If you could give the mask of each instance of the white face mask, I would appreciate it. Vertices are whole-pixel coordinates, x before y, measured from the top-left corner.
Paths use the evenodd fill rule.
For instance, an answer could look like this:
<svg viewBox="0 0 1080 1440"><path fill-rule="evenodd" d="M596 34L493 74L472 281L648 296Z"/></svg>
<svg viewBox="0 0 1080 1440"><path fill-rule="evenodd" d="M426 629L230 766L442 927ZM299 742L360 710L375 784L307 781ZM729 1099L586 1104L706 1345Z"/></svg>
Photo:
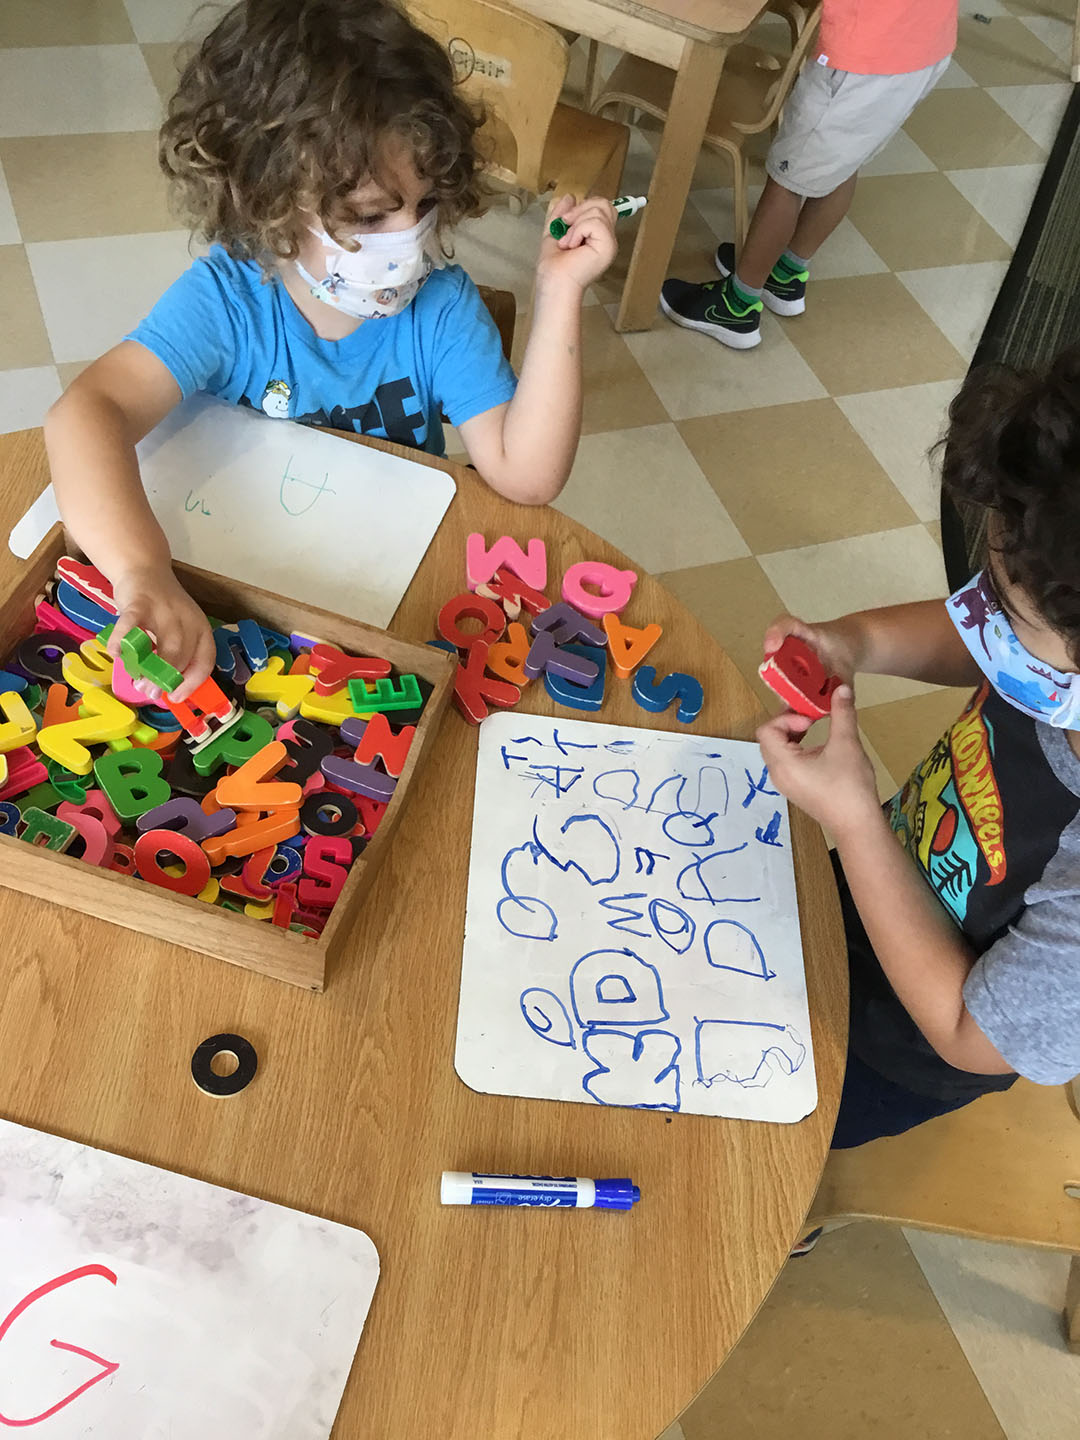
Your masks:
<svg viewBox="0 0 1080 1440"><path fill-rule="evenodd" d="M437 215L433 209L411 229L360 236L356 252L343 250L323 229L310 231L322 242L326 273L321 279L310 274L298 260L294 262L299 273L309 285L312 295L345 314L357 319L386 318L399 314L415 297L435 266L438 256L435 234Z"/></svg>

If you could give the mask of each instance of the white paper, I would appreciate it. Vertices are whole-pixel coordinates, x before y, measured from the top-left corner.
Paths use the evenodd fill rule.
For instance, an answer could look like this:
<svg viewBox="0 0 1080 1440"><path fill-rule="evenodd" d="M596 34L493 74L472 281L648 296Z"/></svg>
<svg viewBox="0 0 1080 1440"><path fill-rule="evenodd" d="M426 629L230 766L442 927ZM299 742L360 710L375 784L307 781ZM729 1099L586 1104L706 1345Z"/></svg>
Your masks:
<svg viewBox="0 0 1080 1440"><path fill-rule="evenodd" d="M506 714L489 717L481 728L455 1065L463 1082L482 1092L786 1122L797 1121L815 1109L817 1097L786 801L772 789L756 744L573 720Z"/></svg>
<svg viewBox="0 0 1080 1440"><path fill-rule="evenodd" d="M204 1440L210 1435L246 1440L328 1440L378 1277L378 1254L363 1232L0 1120L0 1430L17 1427L53 1440Z"/></svg>
<svg viewBox="0 0 1080 1440"><path fill-rule="evenodd" d="M137 446L144 487L176 559L385 629L390 622L456 491L451 475L286 420L273 419L201 394L181 404ZM8 544L17 557L27 558L59 517L51 485L12 530Z"/></svg>

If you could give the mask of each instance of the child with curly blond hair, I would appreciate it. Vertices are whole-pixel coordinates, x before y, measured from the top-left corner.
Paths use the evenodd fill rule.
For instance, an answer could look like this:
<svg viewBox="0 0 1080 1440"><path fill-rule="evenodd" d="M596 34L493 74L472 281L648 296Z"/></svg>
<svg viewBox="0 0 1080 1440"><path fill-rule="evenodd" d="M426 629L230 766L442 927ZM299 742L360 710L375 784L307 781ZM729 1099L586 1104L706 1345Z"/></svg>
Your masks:
<svg viewBox="0 0 1080 1440"><path fill-rule="evenodd" d="M146 500L135 444L185 397L200 390L280 418L359 431L443 455L442 414L457 427L473 464L492 489L521 503L542 504L556 497L568 477L581 429L580 321L584 292L614 257L613 210L607 200L563 198L554 209L570 226L561 241L543 238L537 269L534 321L518 380L503 355L499 335L472 281L459 266L442 265L444 233L479 206L477 118L455 90L448 54L388 0L243 0L224 15L185 68L161 133L158 158L193 228L212 246L173 285L132 333L83 372L48 414L46 438L59 507L72 537L112 582L120 612L114 638L135 624L154 633L159 652L184 673L181 699L211 671L215 650L205 617L174 578L168 544Z"/></svg>

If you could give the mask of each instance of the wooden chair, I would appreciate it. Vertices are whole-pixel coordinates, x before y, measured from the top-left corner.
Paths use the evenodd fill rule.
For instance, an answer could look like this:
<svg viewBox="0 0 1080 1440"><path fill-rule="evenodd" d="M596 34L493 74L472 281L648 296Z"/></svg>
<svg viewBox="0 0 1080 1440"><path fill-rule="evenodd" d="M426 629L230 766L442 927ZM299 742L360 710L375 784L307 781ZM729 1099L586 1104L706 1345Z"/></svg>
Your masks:
<svg viewBox="0 0 1080 1440"><path fill-rule="evenodd" d="M569 48L563 36L547 24L498 0L406 0L406 8L412 20L446 46L463 92L484 111L485 119L480 138L488 172L498 181L537 196L555 188L556 194L600 194L612 199L617 194L629 140L628 128L558 102L568 67Z"/></svg>
<svg viewBox="0 0 1080 1440"><path fill-rule="evenodd" d="M736 253L741 249L749 224L747 189L748 164L744 152L745 137L769 130L776 122L818 28L821 8L820 0L799 27L802 8L793 0L784 0L774 8L787 19L795 41L784 65L774 54L756 45L744 44L732 47L724 67L704 141L705 146L730 156L733 170ZM596 114L610 107L630 107L666 121L675 79L674 72L650 61L625 54L615 68L591 107Z"/></svg>
<svg viewBox="0 0 1080 1440"><path fill-rule="evenodd" d="M503 352L507 360L511 360L516 320L516 300L513 292L479 285L478 291L499 332Z"/></svg>
<svg viewBox="0 0 1080 1440"><path fill-rule="evenodd" d="M852 1150L831 1152L806 1229L842 1220L871 1218L923 1229L1064 1252L1073 1255L1065 1301L1064 1334L1070 1349L1080 1354L1080 1121L1075 1080L1067 1087L1042 1087L1020 1079L1009 1091L987 1096L956 1112L938 1118L903 1135L878 1140Z"/></svg>

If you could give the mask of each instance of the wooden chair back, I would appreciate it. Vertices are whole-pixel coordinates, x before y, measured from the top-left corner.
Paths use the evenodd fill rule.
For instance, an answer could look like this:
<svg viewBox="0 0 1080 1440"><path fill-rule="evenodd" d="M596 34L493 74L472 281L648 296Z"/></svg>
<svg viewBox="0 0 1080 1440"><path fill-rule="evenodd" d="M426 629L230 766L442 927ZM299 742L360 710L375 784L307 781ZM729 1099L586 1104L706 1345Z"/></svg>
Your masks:
<svg viewBox="0 0 1080 1440"><path fill-rule="evenodd" d="M752 122L732 118L732 127L744 134L756 134L768 129L774 124L793 86L810 47L816 37L820 23L823 0L818 0L801 27L786 61L777 77L766 91L763 111L760 117Z"/></svg>
<svg viewBox="0 0 1080 1440"><path fill-rule="evenodd" d="M537 194L545 188L542 163L550 125L564 83L569 60L569 48L563 36L546 23L499 0L406 0L406 9L414 23L447 47L461 91L484 111L485 121L480 140L487 169L499 179Z"/></svg>
<svg viewBox="0 0 1080 1440"><path fill-rule="evenodd" d="M985 1096L965 1107L903 1134L830 1155L811 1213L811 1225L838 1218L877 1218L921 1228L1080 1254L1080 1128L1072 1086L1042 1087L1020 1079L1009 1091Z"/></svg>

